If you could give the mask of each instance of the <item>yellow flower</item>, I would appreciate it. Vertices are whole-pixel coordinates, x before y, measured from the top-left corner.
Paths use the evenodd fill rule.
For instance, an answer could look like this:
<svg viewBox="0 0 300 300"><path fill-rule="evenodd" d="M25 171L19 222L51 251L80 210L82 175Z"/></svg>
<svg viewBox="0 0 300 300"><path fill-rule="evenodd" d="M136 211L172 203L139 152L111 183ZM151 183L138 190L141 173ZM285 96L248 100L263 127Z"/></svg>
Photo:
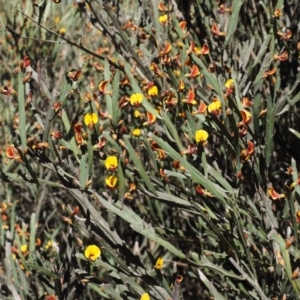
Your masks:
<svg viewBox="0 0 300 300"><path fill-rule="evenodd" d="M164 26L167 22L168 20L168 16L169 15L165 14L159 17L159 23L163 24Z"/></svg>
<svg viewBox="0 0 300 300"><path fill-rule="evenodd" d="M111 176L106 177L105 183L106 181L106 187L109 189L114 189L117 183L118 178L116 177L118 176L109 175Z"/></svg>
<svg viewBox="0 0 300 300"><path fill-rule="evenodd" d="M232 90L234 89L234 80L232 79L228 79L225 84L225 87Z"/></svg>
<svg viewBox="0 0 300 300"><path fill-rule="evenodd" d="M64 28L60 28L59 30L59 34L62 35L64 35L66 33L66 29Z"/></svg>
<svg viewBox="0 0 300 300"><path fill-rule="evenodd" d="M195 134L195 139L196 143L205 143L207 140L209 136L207 131L203 130L197 130Z"/></svg>
<svg viewBox="0 0 300 300"><path fill-rule="evenodd" d="M84 256L89 260L93 261L93 262L97 260L101 254L101 251L99 247L95 245L90 245L85 249L84 254Z"/></svg>
<svg viewBox="0 0 300 300"><path fill-rule="evenodd" d="M20 249L23 255L24 254L26 253L28 249L28 245L27 244L23 244L23 246L22 244Z"/></svg>
<svg viewBox="0 0 300 300"><path fill-rule="evenodd" d="M45 249L49 250L53 250L57 252L59 251L59 249L58 244L54 241L49 240L44 247Z"/></svg>
<svg viewBox="0 0 300 300"><path fill-rule="evenodd" d="M46 249L52 248L52 242L50 239L45 246L45 250Z"/></svg>
<svg viewBox="0 0 300 300"><path fill-rule="evenodd" d="M159 270L162 269L163 265L163 261L164 261L162 257L159 257L156 262L155 266L153 267Z"/></svg>
<svg viewBox="0 0 300 300"><path fill-rule="evenodd" d="M59 24L60 22L60 17L58 16L56 16L54 20L55 25L56 24Z"/></svg>
<svg viewBox="0 0 300 300"><path fill-rule="evenodd" d="M98 121L98 115L94 113L87 113L84 117L84 121L85 125L89 127L93 127Z"/></svg>
<svg viewBox="0 0 300 300"><path fill-rule="evenodd" d="M140 93L135 93L137 94L133 94L131 95L129 100L132 106L137 107L139 107L143 99L143 95Z"/></svg>
<svg viewBox="0 0 300 300"><path fill-rule="evenodd" d="M221 102L219 101L220 100L216 98L212 99L215 101L213 102L212 103L208 105L207 109L209 113L215 114L219 114L218 113L221 107Z"/></svg>
<svg viewBox="0 0 300 300"><path fill-rule="evenodd" d="M108 156L105 161L105 166L107 170L111 172L115 171L118 166L118 160L116 156Z"/></svg>
<svg viewBox="0 0 300 300"><path fill-rule="evenodd" d="M150 297L148 293L143 293L140 299L141 300L150 300Z"/></svg>
<svg viewBox="0 0 300 300"><path fill-rule="evenodd" d="M180 77L181 71L177 69L173 71L173 72L176 78L177 77L178 79L179 75Z"/></svg>
<svg viewBox="0 0 300 300"><path fill-rule="evenodd" d="M155 86L152 86L152 87L148 89L148 95L150 96L154 96L158 95L158 90L157 86L153 85Z"/></svg>
<svg viewBox="0 0 300 300"><path fill-rule="evenodd" d="M139 118L141 115L141 114L138 110L134 110L134 116L135 118Z"/></svg>
<svg viewBox="0 0 300 300"><path fill-rule="evenodd" d="M137 128L135 129L130 133L133 135L133 136L138 137L141 135L141 129Z"/></svg>

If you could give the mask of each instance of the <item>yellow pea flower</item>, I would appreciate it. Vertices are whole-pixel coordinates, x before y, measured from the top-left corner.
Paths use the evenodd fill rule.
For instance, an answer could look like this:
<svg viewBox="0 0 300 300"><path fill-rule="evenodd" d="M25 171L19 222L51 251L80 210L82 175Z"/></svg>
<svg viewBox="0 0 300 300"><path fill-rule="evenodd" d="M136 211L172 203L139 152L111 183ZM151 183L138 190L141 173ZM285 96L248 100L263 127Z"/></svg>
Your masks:
<svg viewBox="0 0 300 300"><path fill-rule="evenodd" d="M93 127L97 123L99 119L97 114L93 113L87 113L84 117L84 121L85 125L89 127Z"/></svg>
<svg viewBox="0 0 300 300"><path fill-rule="evenodd" d="M150 300L150 297L148 293L143 293L140 299L141 300Z"/></svg>
<svg viewBox="0 0 300 300"><path fill-rule="evenodd" d="M139 137L141 134L141 129L137 128L133 130L132 130L131 134L136 137Z"/></svg>
<svg viewBox="0 0 300 300"><path fill-rule="evenodd" d="M151 96L157 96L158 94L158 90L157 86L153 85L152 87L148 89L148 95Z"/></svg>
<svg viewBox="0 0 300 300"><path fill-rule="evenodd" d="M118 166L118 160L116 156L108 156L105 161L105 166L107 170L111 172L115 171Z"/></svg>
<svg viewBox="0 0 300 300"><path fill-rule="evenodd" d="M159 270L162 269L163 265L163 261L164 261L162 257L159 257L156 262L155 266L153 267Z"/></svg>
<svg viewBox="0 0 300 300"><path fill-rule="evenodd" d="M207 131L203 130L197 130L195 134L195 139L196 143L202 143L204 144L207 140L209 136Z"/></svg>
<svg viewBox="0 0 300 300"><path fill-rule="evenodd" d="M167 23L168 19L168 15L166 14L165 14L159 17L159 23L165 25Z"/></svg>
<svg viewBox="0 0 300 300"><path fill-rule="evenodd" d="M101 254L101 251L99 247L95 245L91 245L87 246L87 247L84 252L84 256L89 260L93 261L93 262L97 260Z"/></svg>
<svg viewBox="0 0 300 300"><path fill-rule="evenodd" d="M139 107L142 102L143 98L143 95L140 93L135 93L137 94L133 94L131 95L129 100L131 105L135 107Z"/></svg>
<svg viewBox="0 0 300 300"><path fill-rule="evenodd" d="M111 176L106 177L105 184L106 182L106 187L109 189L114 189L116 187L118 179L117 176L115 176L111 175Z"/></svg>

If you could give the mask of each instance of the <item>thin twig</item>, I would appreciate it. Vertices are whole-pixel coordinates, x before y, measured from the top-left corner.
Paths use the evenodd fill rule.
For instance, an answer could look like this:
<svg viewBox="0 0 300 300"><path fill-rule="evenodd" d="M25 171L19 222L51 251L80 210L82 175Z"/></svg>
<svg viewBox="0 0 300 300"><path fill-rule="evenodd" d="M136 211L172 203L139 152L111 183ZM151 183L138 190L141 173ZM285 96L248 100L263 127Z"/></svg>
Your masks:
<svg viewBox="0 0 300 300"><path fill-rule="evenodd" d="M260 287L258 283L249 277L249 276L239 265L233 258L229 258L229 259L231 262L241 274L249 283L254 288L261 298L261 299L265 300L269 300L269 299L263 292Z"/></svg>
<svg viewBox="0 0 300 300"><path fill-rule="evenodd" d="M18 11L29 19L34 23L44 29L48 32L57 37L63 40L67 43L89 54L101 60L105 60L106 59L105 57L94 52L85 47L74 42L64 37L40 23L39 23L32 18L21 10L19 9L15 9ZM110 61L110 63L114 65L115 67L120 68L118 65Z"/></svg>
<svg viewBox="0 0 300 300"><path fill-rule="evenodd" d="M6 236L5 250L5 254L4 265L6 269L6 275L7 273L6 280L6 284L8 288L11 292L15 300L21 300L21 298L17 291L16 287L15 286L12 281L12 268L11 261L12 263L11 256L12 258L11 243L12 237L10 231L7 231Z"/></svg>
<svg viewBox="0 0 300 300"><path fill-rule="evenodd" d="M118 21L115 17L111 12L111 8L106 4L104 4L105 11L111 20L115 28L115 30L120 37L124 45L123 46L131 55L134 60L138 63L139 67L143 72L147 79L153 81L157 81L152 76L151 72L149 71L147 67L145 67L143 63L134 50L130 44L127 37L125 35ZM91 1L87 1L98 22L101 24L101 19L97 11L94 7Z"/></svg>

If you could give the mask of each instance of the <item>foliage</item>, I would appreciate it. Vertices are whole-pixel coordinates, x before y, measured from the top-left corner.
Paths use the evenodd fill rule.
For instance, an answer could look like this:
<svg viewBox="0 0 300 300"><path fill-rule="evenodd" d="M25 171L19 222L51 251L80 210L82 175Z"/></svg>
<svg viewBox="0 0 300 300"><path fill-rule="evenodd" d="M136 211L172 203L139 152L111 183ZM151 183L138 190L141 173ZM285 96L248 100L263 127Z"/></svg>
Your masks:
<svg viewBox="0 0 300 300"><path fill-rule="evenodd" d="M0 173L2 198L0 212L1 298L9 299L153 299L300 299L299 258L300 189L297 168L298 153L292 149L300 136L297 126L299 91L299 5L297 1L228 1L223 4L216 1L91 1L25 1L7 1L1 8L1 26L6 36L1 41L1 131L2 159Z"/></svg>

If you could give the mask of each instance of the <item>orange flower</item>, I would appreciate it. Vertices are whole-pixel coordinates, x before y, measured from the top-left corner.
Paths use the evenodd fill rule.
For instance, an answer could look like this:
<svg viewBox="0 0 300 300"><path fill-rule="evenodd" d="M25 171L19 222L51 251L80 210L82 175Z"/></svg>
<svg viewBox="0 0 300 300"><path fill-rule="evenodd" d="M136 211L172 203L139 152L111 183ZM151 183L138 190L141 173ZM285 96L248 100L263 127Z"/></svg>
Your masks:
<svg viewBox="0 0 300 300"><path fill-rule="evenodd" d="M147 112L147 121L143 123L143 126L146 126L154 124L156 120L156 116L151 113Z"/></svg>
<svg viewBox="0 0 300 300"><path fill-rule="evenodd" d="M170 93L169 95L165 100L165 104L168 106L174 106L176 105L178 101L177 98L174 97L174 93Z"/></svg>
<svg viewBox="0 0 300 300"><path fill-rule="evenodd" d="M242 97L241 101L242 103L242 105L244 108L253 106L253 102L251 101L250 100L248 97Z"/></svg>
<svg viewBox="0 0 300 300"><path fill-rule="evenodd" d="M128 20L124 26L121 28L124 30L129 28L133 30L134 32L137 28L136 29L136 25L135 25L130 21Z"/></svg>
<svg viewBox="0 0 300 300"><path fill-rule="evenodd" d="M205 114L207 109L207 108L206 104L202 101L201 100L197 111L193 111L192 114L192 115L201 114Z"/></svg>
<svg viewBox="0 0 300 300"><path fill-rule="evenodd" d="M282 198L285 198L285 194L279 194L273 189L275 188L270 187L272 188L268 188L268 193L272 200L278 200Z"/></svg>
<svg viewBox="0 0 300 300"><path fill-rule="evenodd" d="M161 1L158 5L158 10L162 12L165 12L169 10L166 8L162 2Z"/></svg>
<svg viewBox="0 0 300 300"><path fill-rule="evenodd" d="M209 48L207 44L205 42L202 47L195 47L194 49L194 53L197 55L195 56L207 55L209 52Z"/></svg>
<svg viewBox="0 0 300 300"><path fill-rule="evenodd" d="M112 91L106 91L106 89L108 85L108 81L101 81L98 87L99 91L103 94L108 95L106 94L112 95Z"/></svg>
<svg viewBox="0 0 300 300"><path fill-rule="evenodd" d="M180 27L182 31L186 32L187 24L187 22L186 21L182 21L179 23L179 27Z"/></svg>
<svg viewBox="0 0 300 300"><path fill-rule="evenodd" d="M285 240L286 244L286 249L288 249L292 244L295 240L295 237L293 236L289 238L288 238Z"/></svg>
<svg viewBox="0 0 300 300"><path fill-rule="evenodd" d="M249 124L251 122L252 118L252 116L250 112L246 110L242 110L240 111L242 118L242 123L241 121L238 125L238 127Z"/></svg>
<svg viewBox="0 0 300 300"><path fill-rule="evenodd" d="M187 149L182 151L181 154L186 154L190 155L196 153L197 151L197 146L193 144L189 144L188 148Z"/></svg>
<svg viewBox="0 0 300 300"><path fill-rule="evenodd" d="M159 56L163 56L167 54L171 51L172 47L170 43L167 41L166 41L163 49L159 52Z"/></svg>
<svg viewBox="0 0 300 300"><path fill-rule="evenodd" d="M82 77L83 73L82 73L81 69L75 70L77 69L73 69L67 73L67 80L70 82L75 81L75 82Z"/></svg>
<svg viewBox="0 0 300 300"><path fill-rule="evenodd" d="M195 105L197 104L197 101L195 99L195 94L193 90L189 90L187 97L188 98L183 99L182 102L183 103L185 103Z"/></svg>
<svg viewBox="0 0 300 300"><path fill-rule="evenodd" d="M7 87L9 86L3 86L1 87L0 88L0 93L4 95L17 95L17 92L12 88Z"/></svg>
<svg viewBox="0 0 300 300"><path fill-rule="evenodd" d="M249 141L248 140L247 147L248 145L247 149L243 149L241 152L240 157L241 157L241 161L243 162L247 161L254 152L255 151L253 142Z"/></svg>
<svg viewBox="0 0 300 300"><path fill-rule="evenodd" d="M278 31L277 33L281 38L282 39L286 41L290 41L291 37L292 39L292 34L291 30L288 29L283 32L284 31Z"/></svg>
<svg viewBox="0 0 300 300"><path fill-rule="evenodd" d="M165 151L161 149L159 149L157 150L158 154L157 153L156 158L160 161L164 161L166 159L166 155L167 156Z"/></svg>
<svg viewBox="0 0 300 300"><path fill-rule="evenodd" d="M118 104L118 108L124 108L128 105L129 101L129 98L126 96L122 96L119 101Z"/></svg>
<svg viewBox="0 0 300 300"><path fill-rule="evenodd" d="M129 79L127 75L125 75L124 78L123 77L120 81L120 84L123 86L130 85L130 83Z"/></svg>
<svg viewBox="0 0 300 300"><path fill-rule="evenodd" d="M266 78L274 74L275 74L276 71L277 69L278 68L274 68L270 70L263 73L262 78Z"/></svg>
<svg viewBox="0 0 300 300"><path fill-rule="evenodd" d="M62 106L61 102L57 101L59 102L55 102L53 105L53 108L56 114L57 113L60 111L61 111L62 107Z"/></svg>
<svg viewBox="0 0 300 300"><path fill-rule="evenodd" d="M278 19L282 16L282 12L281 9L277 8L276 8L273 14L273 17L277 19Z"/></svg>
<svg viewBox="0 0 300 300"><path fill-rule="evenodd" d="M199 185L198 184L195 188L195 189L197 193L197 194L202 195L206 197L206 196L209 197L213 197L213 195L205 189L204 189Z"/></svg>
<svg viewBox="0 0 300 300"><path fill-rule="evenodd" d="M215 23L213 23L211 30L212 34L217 37L225 37L226 35L226 33L225 32L221 32L219 29L217 24Z"/></svg>
<svg viewBox="0 0 300 300"><path fill-rule="evenodd" d="M26 68L31 65L31 61L29 56L25 56L23 59L22 64L22 68Z"/></svg>
<svg viewBox="0 0 300 300"><path fill-rule="evenodd" d="M300 223L300 210L298 210L296 214L296 223Z"/></svg>
<svg viewBox="0 0 300 300"><path fill-rule="evenodd" d="M172 164L172 167L177 170L182 170L180 171L185 172L186 170L187 169L183 166L181 166L179 161L178 160L174 160Z"/></svg>
<svg viewBox="0 0 300 300"><path fill-rule="evenodd" d="M275 54L273 57L274 60L278 60L282 62L288 60L288 51L283 52L282 54L278 55Z"/></svg>
<svg viewBox="0 0 300 300"><path fill-rule="evenodd" d="M242 123L244 122L240 122L238 125L239 128L240 126L239 131L239 136L242 137L246 135L248 131L248 130L247 126Z"/></svg>
<svg viewBox="0 0 300 300"><path fill-rule="evenodd" d="M300 274L299 275L299 270L300 270L298 266L293 272L292 274L292 278L293 280L298 279Z"/></svg>
<svg viewBox="0 0 300 300"><path fill-rule="evenodd" d="M191 72L190 73L185 75L187 77L191 78L195 78L200 75L200 72L198 66L194 65L193 65L191 69Z"/></svg>
<svg viewBox="0 0 300 300"><path fill-rule="evenodd" d="M231 8L227 8L225 4L221 4L220 6L219 4L219 7L217 11L219 14L223 14L229 12L227 13L231 13L232 12L232 8L230 7Z"/></svg>
<svg viewBox="0 0 300 300"><path fill-rule="evenodd" d="M100 149L104 147L106 143L106 139L105 137L101 137L99 140L99 142L95 145L92 147L95 149Z"/></svg>
<svg viewBox="0 0 300 300"><path fill-rule="evenodd" d="M47 295L45 296L45 300L57 300L57 299L56 295L52 294L51 295Z"/></svg>
<svg viewBox="0 0 300 300"><path fill-rule="evenodd" d="M63 135L61 131L52 131L51 133L50 131L50 136L54 138L55 140L59 140L63 138Z"/></svg>
<svg viewBox="0 0 300 300"><path fill-rule="evenodd" d="M150 66L150 70L154 71L155 75L161 78L164 76L163 72L159 69L156 63L152 62Z"/></svg>
<svg viewBox="0 0 300 300"><path fill-rule="evenodd" d="M6 148L6 157L10 159L13 159L19 162L22 162L22 159L18 151L12 143L11 145Z"/></svg>

